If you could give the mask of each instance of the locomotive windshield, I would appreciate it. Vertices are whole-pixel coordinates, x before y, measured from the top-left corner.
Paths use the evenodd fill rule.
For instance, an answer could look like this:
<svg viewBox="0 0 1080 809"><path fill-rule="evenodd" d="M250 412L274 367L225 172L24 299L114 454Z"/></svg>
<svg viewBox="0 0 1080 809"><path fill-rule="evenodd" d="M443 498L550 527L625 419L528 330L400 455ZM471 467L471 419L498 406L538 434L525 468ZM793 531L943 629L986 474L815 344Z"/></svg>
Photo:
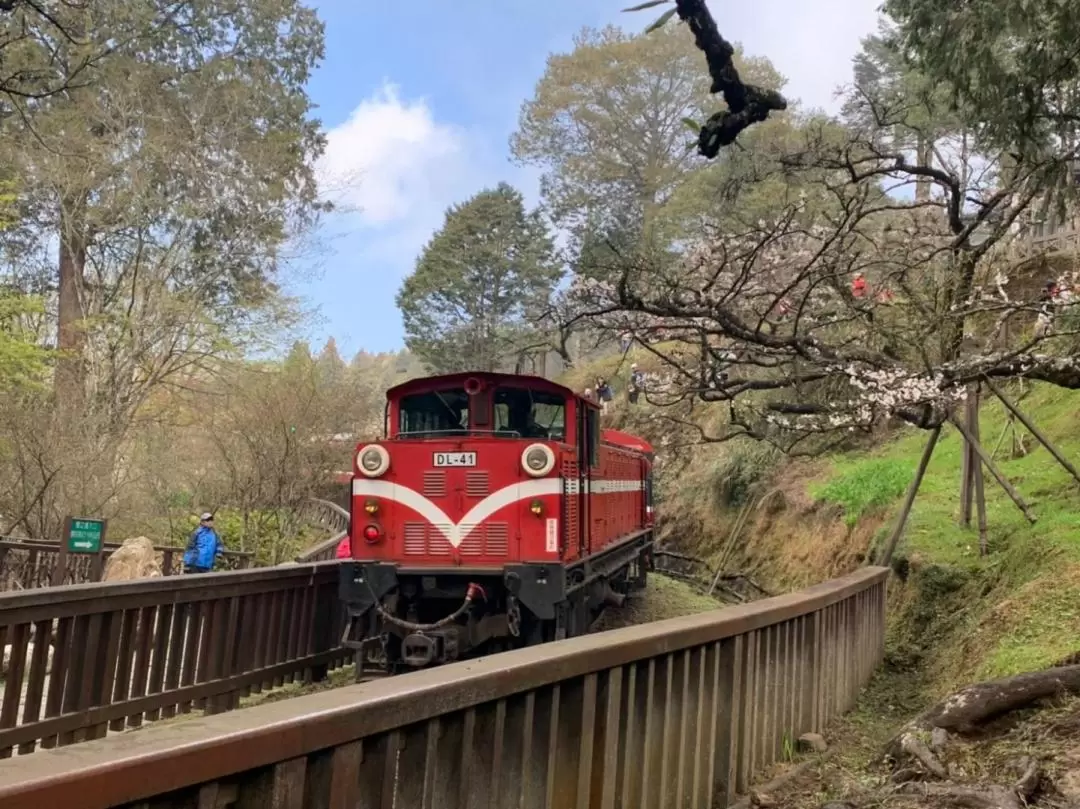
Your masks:
<svg viewBox="0 0 1080 809"><path fill-rule="evenodd" d="M494 416L496 433L504 436L563 441L565 437L565 399L557 394L527 389L499 387L494 393Z"/></svg>
<svg viewBox="0 0 1080 809"><path fill-rule="evenodd" d="M500 387L479 394L482 398L474 402L463 388L440 390L402 396L399 405L398 435L403 437L426 438L467 435L472 431L500 437L564 441L566 436L565 417L566 405L564 397L558 394L525 388ZM475 411L470 415L470 404Z"/></svg>
<svg viewBox="0 0 1080 809"><path fill-rule="evenodd" d="M469 397L463 388L414 394L402 397L400 403L399 434L415 437L428 437L467 434L469 425Z"/></svg>

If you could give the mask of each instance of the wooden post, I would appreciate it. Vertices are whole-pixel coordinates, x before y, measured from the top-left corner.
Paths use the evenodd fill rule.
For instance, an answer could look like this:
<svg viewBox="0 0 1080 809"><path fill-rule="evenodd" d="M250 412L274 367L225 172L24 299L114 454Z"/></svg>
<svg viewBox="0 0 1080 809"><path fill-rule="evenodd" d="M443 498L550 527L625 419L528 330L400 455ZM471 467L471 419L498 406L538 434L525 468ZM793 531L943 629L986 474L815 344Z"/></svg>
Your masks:
<svg viewBox="0 0 1080 809"><path fill-rule="evenodd" d="M65 519L57 550L55 566L52 572L51 586L62 586L67 562L67 557L68 553L67 548L68 538L70 535L72 518L68 515Z"/></svg>
<svg viewBox="0 0 1080 809"><path fill-rule="evenodd" d="M914 477L909 485L902 508L891 536L881 559L878 563L882 566L888 566L897 545L906 525L910 512L941 432L941 427L937 426L931 431ZM868 564L871 557L868 553Z"/></svg>
<svg viewBox="0 0 1080 809"><path fill-rule="evenodd" d="M978 458L974 456L972 466L975 506L979 535L980 556L986 556L988 552L987 521L983 472L981 463ZM980 423L979 415L981 404L981 384L976 384L973 388L969 401L968 425L977 442L981 442Z"/></svg>
<svg viewBox="0 0 1080 809"><path fill-rule="evenodd" d="M982 447L963 423L955 419L951 419L952 422L963 435L966 440L971 444L982 461L998 483L1023 513L1026 519L1031 523L1036 523L1036 518L1031 512L1027 504L1016 490L998 469Z"/></svg>
<svg viewBox="0 0 1080 809"><path fill-rule="evenodd" d="M1034 424L988 377L985 384L1010 412L1010 414L1020 421L1024 426L1048 451L1057 461L1076 481L1080 483L1080 473L1056 447Z"/></svg>
<svg viewBox="0 0 1080 809"><path fill-rule="evenodd" d="M987 518L984 487L984 483L981 463L975 475L975 489L976 509L978 524L980 555L985 556L988 552Z"/></svg>
<svg viewBox="0 0 1080 809"><path fill-rule="evenodd" d="M962 463L959 494L960 508L957 522L964 527L970 526L971 518L971 498L972 490L971 459L972 454L969 446L965 440L962 449Z"/></svg>
<svg viewBox="0 0 1080 809"><path fill-rule="evenodd" d="M971 527L975 476L979 473L979 460L970 443L965 440L963 444L963 452L960 501L961 505L960 524L964 527ZM977 386L968 386L967 395L965 402L965 420L968 426L977 425L979 416L979 408ZM978 435L977 429L973 431Z"/></svg>
<svg viewBox="0 0 1080 809"><path fill-rule="evenodd" d="M97 552L94 556L91 568L92 572L92 581L99 582L102 580L104 571L106 540L108 520L102 520L101 541Z"/></svg>
<svg viewBox="0 0 1080 809"><path fill-rule="evenodd" d="M991 453L991 458L994 459L999 451L1006 435L1015 422L1015 416L1011 413L1010 413L993 449Z"/></svg>

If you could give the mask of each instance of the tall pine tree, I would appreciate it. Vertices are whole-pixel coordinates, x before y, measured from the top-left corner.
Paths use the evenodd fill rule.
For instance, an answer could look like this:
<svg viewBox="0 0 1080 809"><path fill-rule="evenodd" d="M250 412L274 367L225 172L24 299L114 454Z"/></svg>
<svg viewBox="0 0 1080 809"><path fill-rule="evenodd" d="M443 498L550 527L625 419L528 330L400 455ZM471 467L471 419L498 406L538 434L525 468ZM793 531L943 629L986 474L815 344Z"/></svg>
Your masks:
<svg viewBox="0 0 1080 809"><path fill-rule="evenodd" d="M520 350L543 341L535 326L562 274L554 259L552 240L537 212L527 213L520 193L503 182L448 210L444 226L426 246L417 263L415 272L405 280L396 300L404 318L407 345L434 373L461 370L509 370Z"/></svg>

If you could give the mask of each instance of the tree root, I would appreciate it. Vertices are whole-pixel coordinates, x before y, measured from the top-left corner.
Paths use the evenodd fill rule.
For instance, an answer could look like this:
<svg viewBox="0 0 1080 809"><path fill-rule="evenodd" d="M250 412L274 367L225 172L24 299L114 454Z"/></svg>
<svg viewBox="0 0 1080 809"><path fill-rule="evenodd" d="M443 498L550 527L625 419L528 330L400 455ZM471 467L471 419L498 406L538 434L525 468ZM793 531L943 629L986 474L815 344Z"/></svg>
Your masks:
<svg viewBox="0 0 1080 809"><path fill-rule="evenodd" d="M1069 665L971 685L960 690L930 708L903 728L885 747L883 758L892 763L895 781L902 772L916 776L921 773L940 780L947 780L947 770L939 759L947 741L946 731L965 733L973 730L984 721L1027 706L1041 699L1059 694L1080 694L1080 665ZM905 780L915 780L905 775Z"/></svg>
<svg viewBox="0 0 1080 809"><path fill-rule="evenodd" d="M957 805L979 809L1022 809L1039 784L1041 776L1037 762L1027 759L1021 778L1010 788L995 786L972 786L949 783L949 771L940 758L947 748L949 731L961 734L974 730L980 723L1054 695L1080 693L1080 665L1069 665L967 686L933 706L903 728L886 745L883 757L892 767L891 781L897 785L897 794L947 798Z"/></svg>
<svg viewBox="0 0 1080 809"><path fill-rule="evenodd" d="M901 786L898 790L899 794L926 798L930 797L949 798L955 805L972 809L1024 809L1025 804L1015 791L997 786L988 786L981 788L948 784L910 783Z"/></svg>
<svg viewBox="0 0 1080 809"><path fill-rule="evenodd" d="M907 760L913 759L923 766L926 772L941 780L947 780L949 774L932 750L913 732L905 732L900 734L897 741L899 753Z"/></svg>
<svg viewBox="0 0 1080 809"><path fill-rule="evenodd" d="M948 783L941 784L929 783L905 783L897 788L897 794L924 797L934 797L947 798L957 805L974 809L1025 809L1028 800L1034 793L1040 782L1041 774L1037 764L1033 759L1026 759L1022 777L1011 787L1004 787L997 785L987 785L973 786Z"/></svg>

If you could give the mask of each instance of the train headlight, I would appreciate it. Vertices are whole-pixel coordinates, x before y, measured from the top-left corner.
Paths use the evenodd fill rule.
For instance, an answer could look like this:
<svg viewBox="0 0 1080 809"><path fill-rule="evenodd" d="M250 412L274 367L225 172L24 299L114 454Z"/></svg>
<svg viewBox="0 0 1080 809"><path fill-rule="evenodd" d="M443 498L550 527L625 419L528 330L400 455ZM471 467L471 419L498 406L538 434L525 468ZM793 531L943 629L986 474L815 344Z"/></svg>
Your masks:
<svg viewBox="0 0 1080 809"><path fill-rule="evenodd" d="M365 502L364 509L367 514L371 515L375 515L379 510L379 506L377 502L373 500L369 500Z"/></svg>
<svg viewBox="0 0 1080 809"><path fill-rule="evenodd" d="M540 477L549 473L555 465L555 455L550 448L542 444L532 444L524 450L522 456L522 467L527 474L534 477Z"/></svg>
<svg viewBox="0 0 1080 809"><path fill-rule="evenodd" d="M357 455L357 467L362 474L370 478L378 477L386 472L390 463L389 454L385 448L379 445L371 445L362 449Z"/></svg>

